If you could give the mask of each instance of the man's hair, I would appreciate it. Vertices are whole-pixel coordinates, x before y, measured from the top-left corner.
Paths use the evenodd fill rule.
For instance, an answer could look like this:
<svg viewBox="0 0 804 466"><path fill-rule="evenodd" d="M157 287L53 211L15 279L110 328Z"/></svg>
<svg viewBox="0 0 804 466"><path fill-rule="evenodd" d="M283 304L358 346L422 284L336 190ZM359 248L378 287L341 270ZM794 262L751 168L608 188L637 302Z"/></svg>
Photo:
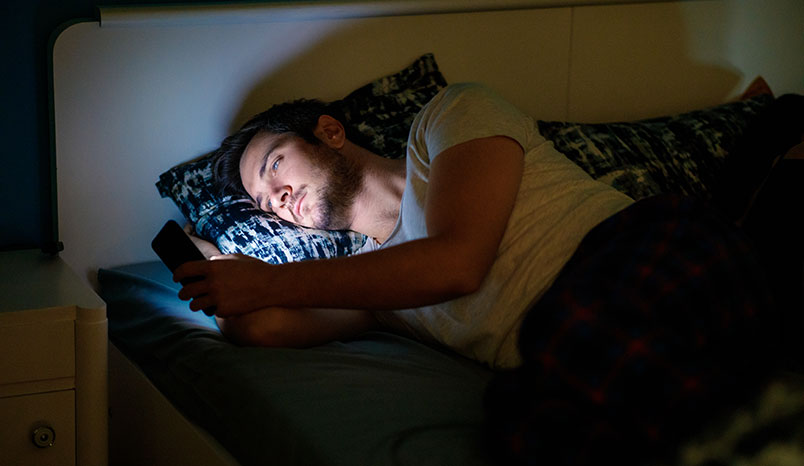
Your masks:
<svg viewBox="0 0 804 466"><path fill-rule="evenodd" d="M300 99L294 101L278 104L253 117L248 121L235 133L223 140L220 147L214 154L213 173L215 183L222 195L236 195L249 196L243 185L240 173L240 161L247 146L254 136L262 132L266 132L274 134L288 134L296 136L313 145L318 145L322 142L315 136L314 131L321 115L330 115L340 121L344 121L339 112L329 104L316 99Z"/></svg>

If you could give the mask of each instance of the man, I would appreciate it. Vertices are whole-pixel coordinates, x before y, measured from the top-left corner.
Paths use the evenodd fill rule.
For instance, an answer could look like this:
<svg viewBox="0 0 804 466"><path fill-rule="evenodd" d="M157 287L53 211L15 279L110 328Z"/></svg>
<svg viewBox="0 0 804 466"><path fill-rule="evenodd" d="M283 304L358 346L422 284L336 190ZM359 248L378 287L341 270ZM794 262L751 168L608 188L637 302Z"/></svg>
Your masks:
<svg viewBox="0 0 804 466"><path fill-rule="evenodd" d="M543 294L586 233L601 221L631 204L632 199L593 179L558 152L537 132L533 120L483 86L463 83L443 89L418 115L411 128L407 160L384 159L351 142L342 123L327 113L326 105L303 102L279 105L258 116L222 144L218 166L225 186L248 194L260 208L299 225L358 231L371 237L363 254L329 260L273 265L251 260L192 262L177 270L175 279L198 275L204 278L181 289L180 298L190 300L193 311L214 307L224 333L239 344L305 346L356 335L379 325L429 341L435 341L492 367L516 367L521 361L516 346L517 331L526 310Z"/></svg>
<svg viewBox="0 0 804 466"><path fill-rule="evenodd" d="M464 84L443 89L417 116L411 129L405 162L381 158L350 142L342 124L321 104L305 102L277 106L256 117L222 144L218 168L224 186L249 195L260 208L303 226L352 229L372 237L361 255L274 266L255 260L219 260L188 263L178 269L174 278L204 277L179 292L194 310L214 308L226 336L242 344L302 346L353 336L380 325L424 340L435 341L494 368L517 368L498 374L487 393L489 439L510 464L529 464L533 460L555 464L638 464L647 457L670 452L696 426L701 425L720 409L760 385L773 364L772 309L762 271L745 237L729 220L696 200L662 196L637 202L590 177L544 141L530 119L483 86ZM788 132L800 140L800 126Z"/></svg>

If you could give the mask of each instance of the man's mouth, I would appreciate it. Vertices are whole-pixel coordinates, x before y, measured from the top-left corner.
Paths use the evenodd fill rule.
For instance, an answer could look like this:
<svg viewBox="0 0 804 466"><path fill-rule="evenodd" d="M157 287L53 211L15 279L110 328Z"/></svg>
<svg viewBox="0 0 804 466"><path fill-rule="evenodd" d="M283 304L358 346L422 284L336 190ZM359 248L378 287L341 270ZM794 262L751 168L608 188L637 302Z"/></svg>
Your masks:
<svg viewBox="0 0 804 466"><path fill-rule="evenodd" d="M302 219L304 218L301 213L301 206L303 201L306 196L306 192L304 192L301 197L297 198L292 205L291 210L291 214L298 219Z"/></svg>

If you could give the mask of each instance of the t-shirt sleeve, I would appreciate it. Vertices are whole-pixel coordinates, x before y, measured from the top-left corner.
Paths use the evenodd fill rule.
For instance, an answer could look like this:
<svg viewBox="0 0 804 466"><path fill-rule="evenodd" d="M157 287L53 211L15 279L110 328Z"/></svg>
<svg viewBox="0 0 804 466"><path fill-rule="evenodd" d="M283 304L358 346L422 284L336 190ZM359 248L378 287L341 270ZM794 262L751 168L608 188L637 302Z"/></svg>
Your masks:
<svg viewBox="0 0 804 466"><path fill-rule="evenodd" d="M380 244L374 239L369 237L361 248L360 248L353 254L362 254L375 251L380 248Z"/></svg>
<svg viewBox="0 0 804 466"><path fill-rule="evenodd" d="M419 156L427 163L431 163L436 156L451 147L478 138L497 136L506 136L515 140L527 151L534 131L534 121L486 86L474 83L452 84L441 91L422 111L414 124L415 132L412 136L419 151Z"/></svg>

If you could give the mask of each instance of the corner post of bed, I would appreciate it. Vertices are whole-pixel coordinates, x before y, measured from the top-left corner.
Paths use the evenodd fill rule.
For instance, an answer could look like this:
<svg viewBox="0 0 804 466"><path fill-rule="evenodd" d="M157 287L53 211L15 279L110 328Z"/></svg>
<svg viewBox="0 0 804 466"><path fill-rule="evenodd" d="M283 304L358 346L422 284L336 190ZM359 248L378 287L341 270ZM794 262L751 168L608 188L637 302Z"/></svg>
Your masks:
<svg viewBox="0 0 804 466"><path fill-rule="evenodd" d="M90 309L80 307L76 309L75 331L76 353L75 383L76 441L76 464L89 466L96 465L104 466L108 464L108 356L106 305Z"/></svg>

